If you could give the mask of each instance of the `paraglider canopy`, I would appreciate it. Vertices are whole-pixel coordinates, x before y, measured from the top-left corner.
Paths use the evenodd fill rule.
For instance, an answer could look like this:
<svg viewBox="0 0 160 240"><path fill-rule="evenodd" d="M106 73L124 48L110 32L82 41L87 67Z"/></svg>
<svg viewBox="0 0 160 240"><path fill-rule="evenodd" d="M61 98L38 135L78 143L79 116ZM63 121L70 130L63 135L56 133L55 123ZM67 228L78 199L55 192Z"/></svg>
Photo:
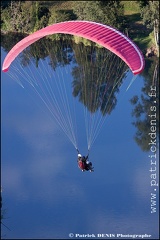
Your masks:
<svg viewBox="0 0 160 240"><path fill-rule="evenodd" d="M2 69L4 72L8 71L10 65L19 54L27 47L41 38L45 37L45 36L53 34L60 33L75 35L86 38L101 45L114 53L122 59L130 68L134 75L141 73L144 68L144 59L142 54L138 47L127 37L123 34L117 30L109 26L94 22L86 21L70 21L66 22L62 22L51 25L39 30L32 34L26 37L15 45L10 51L4 60Z"/></svg>
<svg viewBox="0 0 160 240"><path fill-rule="evenodd" d="M87 21L69 21L54 24L44 28L26 37L15 45L9 52L4 60L2 70L5 72L22 87L26 89L30 88L42 101L49 111L51 115L57 122L68 138L76 149L78 148L78 131L76 110L78 106L84 118L84 122L86 131L87 149L89 151L93 145L104 123L106 116L110 114L115 107L117 102L117 95L124 79L129 75L134 75L133 81L144 68L144 59L142 54L138 47L126 36L114 28L99 23ZM59 33L73 35L81 37L90 40L90 46L85 46L85 44L77 44L68 37L64 37L63 41L57 41L52 44L48 43L48 39L42 39L46 36ZM37 42L37 49L41 48L44 54L40 54L36 59L36 68L33 63L31 59L35 57L32 51L34 48L34 42ZM65 78L64 76L61 67L65 67ZM127 89L127 91L133 82L132 80ZM41 42L46 40L46 45ZM97 44L103 46L98 48ZM23 68L27 65L27 69ZM10 67L11 71L7 71Z"/></svg>

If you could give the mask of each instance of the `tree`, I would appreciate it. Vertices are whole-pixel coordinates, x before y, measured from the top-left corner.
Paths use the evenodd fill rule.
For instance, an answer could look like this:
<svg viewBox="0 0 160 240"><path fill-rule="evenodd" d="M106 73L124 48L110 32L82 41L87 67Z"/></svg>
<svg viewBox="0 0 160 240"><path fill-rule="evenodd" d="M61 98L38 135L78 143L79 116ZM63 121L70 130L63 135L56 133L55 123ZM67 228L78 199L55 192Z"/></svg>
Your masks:
<svg viewBox="0 0 160 240"><path fill-rule="evenodd" d="M49 13L49 9L37 1L11 1L9 5L3 9L2 7L1 10L1 23L2 29L6 31L19 32L26 33L30 33L44 27L48 25Z"/></svg>
<svg viewBox="0 0 160 240"><path fill-rule="evenodd" d="M141 8L141 14L143 22L148 28L152 29L154 33L154 37L157 50L157 53L159 53L159 1L148 1L148 5L147 3L146 6L145 6Z"/></svg>
<svg viewBox="0 0 160 240"><path fill-rule="evenodd" d="M98 22L104 24L110 25L114 27L120 28L121 24L122 23L121 18L123 14L123 7L120 3L120 1L77 1L74 5L74 12L79 20L85 20Z"/></svg>
<svg viewBox="0 0 160 240"><path fill-rule="evenodd" d="M124 7L122 3L121 5L121 1L117 0L118 1L102 1L104 0L100 1L99 0L101 8L105 17L105 23L118 28L119 30L123 26L124 16Z"/></svg>
<svg viewBox="0 0 160 240"><path fill-rule="evenodd" d="M28 1L24 2L20 1L11 1L9 6L2 10L1 19L1 24L3 29L7 31L17 32L26 33L24 32L29 32L31 28L31 23L32 23L34 18L33 17L32 5L32 1ZM27 10L30 9L30 11Z"/></svg>
<svg viewBox="0 0 160 240"><path fill-rule="evenodd" d="M76 15L74 14L72 10L55 10L53 6L50 10L49 24L52 24L65 21L74 20L76 19Z"/></svg>
<svg viewBox="0 0 160 240"><path fill-rule="evenodd" d="M33 31L36 31L42 28L47 26L48 24L49 19L50 15L49 9L47 7L43 6L43 4L39 1L32 1L33 10L33 14L34 24L32 28L33 28Z"/></svg>

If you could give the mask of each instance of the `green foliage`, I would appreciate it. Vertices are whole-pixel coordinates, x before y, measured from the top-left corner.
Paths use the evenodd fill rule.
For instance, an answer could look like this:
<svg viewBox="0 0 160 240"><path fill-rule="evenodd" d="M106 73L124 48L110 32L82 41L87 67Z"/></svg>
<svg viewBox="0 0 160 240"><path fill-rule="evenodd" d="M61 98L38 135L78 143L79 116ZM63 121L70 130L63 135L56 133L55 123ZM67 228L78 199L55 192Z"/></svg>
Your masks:
<svg viewBox="0 0 160 240"><path fill-rule="evenodd" d="M148 4L142 8L141 13L141 17L142 15L143 22L147 27L153 29L154 27L154 23L156 19L157 23L159 23L159 1L148 1Z"/></svg>
<svg viewBox="0 0 160 240"><path fill-rule="evenodd" d="M33 6L33 13L34 15L33 20L34 18L33 25L33 30L31 31L36 31L42 28L47 26L48 24L50 13L49 14L49 9L46 7L41 5L41 2L35 1L34 0L32 4Z"/></svg>
<svg viewBox="0 0 160 240"><path fill-rule="evenodd" d="M154 45L156 46L157 52L157 56L159 53L159 1L149 1L147 5L141 9L141 15L143 20L143 24L147 26L146 27L152 30L154 35Z"/></svg>
<svg viewBox="0 0 160 240"><path fill-rule="evenodd" d="M41 5L38 1L11 1L10 5L7 7L3 9L1 7L1 26L4 31L12 31L26 33L30 33L32 32L48 25L49 11L46 7L42 6Z"/></svg>
<svg viewBox="0 0 160 240"><path fill-rule="evenodd" d="M149 37L150 31L147 31L145 27L142 27L140 13L140 8L142 11L143 23L152 29L153 27L153 20L157 14L159 10L159 5L158 1L150 1L144 0L146 1L2 1L1 8L1 30L5 32L11 31L14 32L31 33L53 23L79 19L80 20L85 20L94 21L109 25L114 27L129 35L129 37L135 41L142 50L147 48L151 45L151 41L155 43L158 40L154 40ZM58 36L54 36L53 39L59 39ZM158 17L156 25L160 19Z"/></svg>
<svg viewBox="0 0 160 240"><path fill-rule="evenodd" d="M69 10L55 10L54 7L50 9L49 25L53 24L54 23L67 21L71 20L75 20L76 18L75 13L74 15L73 11Z"/></svg>
<svg viewBox="0 0 160 240"><path fill-rule="evenodd" d="M16 1L11 2L11 4L6 8L1 11L1 23L2 29L6 31L10 31L15 32L13 31L25 33L23 32L29 32L31 28L32 24L32 23L34 20L33 14L32 3L31 1L26 2Z"/></svg>
<svg viewBox="0 0 160 240"><path fill-rule="evenodd" d="M74 11L77 16L77 18L80 20L82 20L97 21L95 20L99 21L99 17L102 13L102 11L99 6L100 6L99 1L95 1L91 3L90 1L77 1L75 5L74 6Z"/></svg>
<svg viewBox="0 0 160 240"><path fill-rule="evenodd" d="M77 36L73 36L74 42L77 44L83 43L84 46L91 46L91 41L85 38Z"/></svg>
<svg viewBox="0 0 160 240"><path fill-rule="evenodd" d="M12 31L12 27L10 23L10 13L9 9L5 8L7 9L2 9L1 7L1 29L3 29L3 31Z"/></svg>
<svg viewBox="0 0 160 240"><path fill-rule="evenodd" d="M120 27L121 25L121 18L123 14L123 7L120 3L120 1L92 1L92 3L91 5L91 1L76 1L74 7L74 11L77 16L78 19L81 20L85 20L98 22L116 27Z"/></svg>

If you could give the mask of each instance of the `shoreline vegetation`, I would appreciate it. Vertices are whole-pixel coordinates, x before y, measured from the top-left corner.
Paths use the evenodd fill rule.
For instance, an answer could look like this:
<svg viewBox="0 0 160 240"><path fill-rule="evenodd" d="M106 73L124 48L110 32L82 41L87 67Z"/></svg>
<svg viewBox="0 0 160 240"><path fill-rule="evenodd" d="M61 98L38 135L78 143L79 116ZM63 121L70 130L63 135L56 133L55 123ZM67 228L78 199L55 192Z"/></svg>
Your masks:
<svg viewBox="0 0 160 240"><path fill-rule="evenodd" d="M145 18L147 17L143 12L149 8L149 14L151 14L151 8L158 6L150 6L152 1L98 1L93 1L91 6L91 1L1 1L1 34L4 35L10 32L14 33L18 33L28 35L44 27L52 24L57 22L73 20L84 20L95 21L112 26L123 32L126 35L133 41L134 41L141 50L146 57L158 56L158 52L159 47L155 40L155 30L152 22L148 22ZM75 39L76 43L81 42L87 45L87 39L83 40L77 37ZM154 17L155 13L156 9L152 9ZM154 2L159 2L157 1L153 1ZM153 19L153 21L157 21Z"/></svg>

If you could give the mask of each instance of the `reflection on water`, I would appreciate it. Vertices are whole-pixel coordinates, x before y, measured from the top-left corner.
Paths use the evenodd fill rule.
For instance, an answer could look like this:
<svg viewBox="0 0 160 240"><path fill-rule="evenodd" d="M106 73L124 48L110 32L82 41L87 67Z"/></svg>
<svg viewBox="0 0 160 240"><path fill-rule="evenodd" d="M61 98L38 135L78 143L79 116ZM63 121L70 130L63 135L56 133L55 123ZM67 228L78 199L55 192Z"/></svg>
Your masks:
<svg viewBox="0 0 160 240"><path fill-rule="evenodd" d="M44 39L32 45L23 52L17 61L14 62L9 72L9 75L31 94L32 89L36 95L38 95L48 110L72 143L75 148L79 148L78 140L79 136L77 122L77 109L81 106L82 117L79 120L85 124L87 147L88 152L98 136L104 122L104 117L112 112L117 103L117 95L123 82L127 76L127 70L128 68L122 60L105 48L98 47L93 43L89 46L85 46L82 44L76 44L69 40L52 42L47 39ZM41 51L42 47L44 51Z"/></svg>
<svg viewBox="0 0 160 240"><path fill-rule="evenodd" d="M131 102L134 107L132 114L135 118L133 123L137 130L135 136L135 140L139 147L140 146L143 151L150 151L151 144L151 140L153 140L157 148L159 144L159 70L158 72L159 67L159 63L156 62L158 61L154 61L151 65L149 70L150 70L145 77L144 81L144 85L142 89L141 96L136 95L132 97Z"/></svg>
<svg viewBox="0 0 160 240"><path fill-rule="evenodd" d="M149 234L153 240L158 237L158 205L156 201L156 212L151 215L151 195L155 189L151 187L150 166L151 168L149 154L142 151L135 143L133 137L135 130L131 123L133 120L131 116L132 106L129 101L134 95L141 97L141 89L145 87L145 79L139 76L126 93L127 79L116 71L116 78L114 78L115 71L108 70L108 78L104 79L105 66L99 68L105 58L98 60L96 65L95 59L99 59L103 55L98 52L92 55L91 47L85 48L81 47L85 56L85 60L78 57L80 53L77 48L75 53L68 45L61 51L61 57L58 49L64 45L50 47L49 57L44 49L39 47L39 54L45 55L42 60L30 58L30 53L20 57L26 65L22 70L30 68L31 72L27 71L28 77L25 81L20 79L25 88L21 88L2 73L2 175L4 207L8 209L7 218L4 223L12 230L2 229L6 239L28 238L37 239L58 239L62 238L69 239L69 233L76 234L113 234L112 236L118 234ZM82 173L77 167L76 154L73 147L52 119L48 117L47 111L43 112L33 101L33 95L29 89L35 90L33 86L40 86L41 74L46 81L52 78L46 77L56 75L55 80L63 79L62 83L67 82L66 90L69 94L70 104L74 105L70 98L74 99L77 104L76 118L78 123L79 141L83 149L85 149L84 132L84 126L80 121L83 112L80 106L85 105L89 113L99 112L101 116L110 114L90 154L95 170L93 174ZM52 72L42 70L43 65L47 62L51 64ZM35 63L42 69L39 76L35 67ZM53 104L48 99L47 106L52 110ZM39 88L42 94L46 82L43 80L43 87ZM33 67L37 77L33 79ZM118 79L118 85L114 81L110 79ZM39 98L35 100L41 106ZM117 94L120 88L120 98ZM125 92L122 99L121 92ZM158 201L158 188L156 197ZM94 97L93 96L94 89L96 89ZM30 86L26 91L26 86Z"/></svg>
<svg viewBox="0 0 160 240"><path fill-rule="evenodd" d="M109 51L88 41L86 46L82 43L75 44L71 36L65 34L64 37L58 41L53 41L52 38L44 38L33 44L23 52L10 73L11 77L21 85L26 87L26 81L30 86L34 87L36 92L44 102L51 113L55 118L63 130L70 139L74 146L77 146L78 138L75 134L77 127L75 123L76 117L72 110L77 107L70 103L73 96L77 98L79 102L83 104L86 117L85 121L86 127L86 133L91 146L91 137L94 142L99 134L99 130L102 126L105 119L102 117L111 113L117 104L117 95L123 82L128 81L127 76L127 67L124 62ZM137 95L132 96L131 102L134 107L132 114L134 118L133 123L136 129L135 140L138 145L144 151L150 151L149 147L150 137L149 133L150 129L149 127L155 120L156 128L156 146L158 146L159 124L159 97L158 89L159 81L159 63L158 59L146 59L146 67L142 73L145 83L142 89L142 94L139 98ZM2 46L7 50L13 47L14 39L22 39L23 35L10 33L7 36L2 34ZM101 126L92 131L94 125ZM66 110L70 111L70 115L66 116ZM152 119L155 110L157 112L156 116ZM55 83L62 84L56 88ZM64 97L66 91L67 98ZM62 95L64 99L59 99ZM94 118L98 119L95 123ZM93 114L97 113L97 117ZM130 80L133 77L129 76ZM10 41L7 39L13 39Z"/></svg>

